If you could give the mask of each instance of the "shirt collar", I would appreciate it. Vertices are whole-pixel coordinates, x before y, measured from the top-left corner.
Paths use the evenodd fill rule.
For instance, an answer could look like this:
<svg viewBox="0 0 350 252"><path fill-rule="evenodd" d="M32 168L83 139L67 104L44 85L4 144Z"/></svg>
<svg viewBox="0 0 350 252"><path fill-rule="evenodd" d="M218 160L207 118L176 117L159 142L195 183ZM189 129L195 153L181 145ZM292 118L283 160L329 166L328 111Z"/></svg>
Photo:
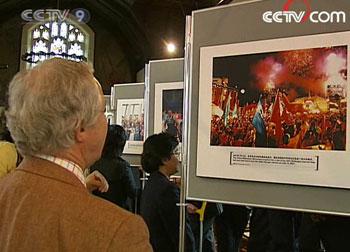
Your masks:
<svg viewBox="0 0 350 252"><path fill-rule="evenodd" d="M48 161L56 164L67 170L75 175L86 188L86 186L85 179L82 168L73 162L68 160L56 157L49 155L41 154L37 154L34 156Z"/></svg>

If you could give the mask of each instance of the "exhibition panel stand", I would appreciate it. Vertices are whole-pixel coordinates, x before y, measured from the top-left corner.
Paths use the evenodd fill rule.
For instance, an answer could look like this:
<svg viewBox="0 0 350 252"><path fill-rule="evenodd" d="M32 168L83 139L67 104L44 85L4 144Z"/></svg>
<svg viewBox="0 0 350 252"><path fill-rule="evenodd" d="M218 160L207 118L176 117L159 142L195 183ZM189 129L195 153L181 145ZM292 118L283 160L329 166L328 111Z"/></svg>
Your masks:
<svg viewBox="0 0 350 252"><path fill-rule="evenodd" d="M144 110L145 106L144 102L145 84L143 83L132 83L114 84L111 89L111 95L109 105L110 111L108 111L108 115L113 114L111 118L112 124L118 124L123 126L126 131L128 136L128 140L124 149L123 158L130 163L135 180L138 185L143 189L145 178L144 173L140 172L142 147L144 139L145 126L144 125ZM134 202L134 212L138 214L138 198L136 198Z"/></svg>
<svg viewBox="0 0 350 252"><path fill-rule="evenodd" d="M118 124L123 126L127 133L128 138L123 154L124 158L133 166L140 166L140 156L142 152L142 147L144 139L144 131L145 133L144 124L144 107L145 109L144 101L145 87L144 83L126 83L124 84L116 84L112 86L111 93L111 109L114 114L113 123Z"/></svg>
<svg viewBox="0 0 350 252"><path fill-rule="evenodd" d="M183 70L183 58L175 58L177 59L158 60L150 61L146 68L145 82L146 88L147 113L146 117L147 123L146 122L147 127L146 138L151 135L155 133L159 133L163 130L161 129L162 123L162 114L163 110L167 110L168 106L163 108L163 101L165 101L167 97L165 95L167 92L167 90L178 90L183 88L183 77L184 79ZM157 125L155 125L155 120L157 120ZM174 110L172 106L170 109ZM155 105L159 105L156 107Z"/></svg>
<svg viewBox="0 0 350 252"><path fill-rule="evenodd" d="M234 4L193 12L186 22L185 67L184 93L185 105L184 153L183 170L187 171L186 182L186 199L199 200L241 205L342 215L350 215L350 186L349 87L347 78L349 57L350 29L349 16L350 2L345 0L334 1L320 0L295 1L291 0L240 1ZM184 233L180 238L180 251L184 250ZM184 228L184 218L181 223Z"/></svg>
<svg viewBox="0 0 350 252"><path fill-rule="evenodd" d="M179 58L175 59L150 61L146 68L145 82L146 88L146 100L147 106L146 113L147 136L172 128L167 126L166 119L170 110L176 122L177 130L183 133L176 135L181 142L186 136L182 126L185 122L186 118L185 116L187 107L185 103L182 105L185 94L183 93L184 69L184 58ZM185 224L184 226L186 208L185 199L185 190L186 172L182 169L186 168L182 162L182 168L179 175L180 175L182 180L181 187L180 201L178 205L180 209L180 226L179 230L180 234L180 243L179 250L183 251L184 232ZM180 146L184 146L182 142Z"/></svg>
<svg viewBox="0 0 350 252"><path fill-rule="evenodd" d="M287 1L268 0L264 1L247 1L226 6L192 12L191 27L186 34L189 44L185 59L188 73L185 78L185 102L188 106L187 114L184 162L187 168L187 199L201 200L243 205L344 215L350 215L350 185L349 88L347 77L349 56L350 30L349 16L350 2L345 0L333 1Z"/></svg>

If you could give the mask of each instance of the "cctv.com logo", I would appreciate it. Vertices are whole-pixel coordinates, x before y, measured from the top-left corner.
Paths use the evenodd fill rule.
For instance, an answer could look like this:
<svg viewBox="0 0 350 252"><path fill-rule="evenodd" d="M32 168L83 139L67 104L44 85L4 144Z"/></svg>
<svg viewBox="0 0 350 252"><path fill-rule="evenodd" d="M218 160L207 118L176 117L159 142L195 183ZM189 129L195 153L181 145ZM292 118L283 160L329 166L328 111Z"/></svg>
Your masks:
<svg viewBox="0 0 350 252"><path fill-rule="evenodd" d="M269 23L304 23L308 21L312 23L346 23L346 13L343 11L312 11L310 3L306 0L299 0L299 2L303 2L305 6L305 10L298 12L291 10L293 5L297 0L288 0L283 6L282 11L272 12L274 11L267 11L263 13L262 18L264 22Z"/></svg>

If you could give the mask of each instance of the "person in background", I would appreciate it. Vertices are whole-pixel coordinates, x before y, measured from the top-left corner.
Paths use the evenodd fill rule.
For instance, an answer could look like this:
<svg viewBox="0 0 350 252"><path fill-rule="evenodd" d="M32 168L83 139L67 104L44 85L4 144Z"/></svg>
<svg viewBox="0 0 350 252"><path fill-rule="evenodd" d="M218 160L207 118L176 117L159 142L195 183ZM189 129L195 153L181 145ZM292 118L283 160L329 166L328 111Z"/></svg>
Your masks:
<svg viewBox="0 0 350 252"><path fill-rule="evenodd" d="M170 181L170 176L176 173L179 167L179 160L178 158L179 152L177 148L178 142L175 137L166 133L160 133L148 137L143 146L143 151L141 159L142 166L145 172L150 173L150 176L141 195L141 215L144 219L149 229L151 242L154 251L165 252L177 252L179 249L179 206L176 205L180 202L180 192L179 187ZM185 251L195 251L194 237L187 216L186 218L185 241Z"/></svg>
<svg viewBox="0 0 350 252"><path fill-rule="evenodd" d="M104 114L105 106L101 86L94 77L92 69L85 63L55 58L43 62L30 70L17 73L9 85L9 108L6 113L7 124L19 152L24 158L17 169L0 180L0 251L152 251L147 228L141 217L136 216L108 202L90 194L86 187L83 172L101 157L107 130L107 121Z"/></svg>
<svg viewBox="0 0 350 252"><path fill-rule="evenodd" d="M302 213L301 222L299 230L299 252L315 252L324 251L329 252L348 251L349 249L348 241L350 236L350 232L349 228L350 224L350 216L339 216L323 214L311 213ZM324 250L321 249L321 243L323 248Z"/></svg>
<svg viewBox="0 0 350 252"><path fill-rule="evenodd" d="M4 177L7 174L14 170L17 166L18 156L17 151L15 146L11 140L10 134L5 131L4 136L3 134L2 139L0 142L0 178ZM5 135L9 135L6 138Z"/></svg>
<svg viewBox="0 0 350 252"><path fill-rule="evenodd" d="M249 226L250 226L250 233L248 243L248 252L291 252L295 251L296 238L295 217L295 212L291 211L282 210L276 209L253 208Z"/></svg>
<svg viewBox="0 0 350 252"><path fill-rule="evenodd" d="M240 206L227 204L223 204L223 211L215 220L215 232L217 243L217 251L220 252L232 251L233 252L239 252L241 248L241 244L244 231L248 223L249 217L249 210L244 206Z"/></svg>
<svg viewBox="0 0 350 252"><path fill-rule="evenodd" d="M106 179L109 185L109 189L105 192L101 192L96 189L93 194L108 200L125 209L130 210L127 204L127 197L135 199L140 188L137 185L131 170L130 164L121 157L126 143L127 137L126 133L122 126L118 125L109 125L105 145L102 154L102 158L95 163L90 169L90 171L99 171Z"/></svg>
<svg viewBox="0 0 350 252"><path fill-rule="evenodd" d="M167 133L176 137L177 135L177 133L176 120L175 120L173 112L170 110L168 110L167 114L164 120L163 127L163 132Z"/></svg>

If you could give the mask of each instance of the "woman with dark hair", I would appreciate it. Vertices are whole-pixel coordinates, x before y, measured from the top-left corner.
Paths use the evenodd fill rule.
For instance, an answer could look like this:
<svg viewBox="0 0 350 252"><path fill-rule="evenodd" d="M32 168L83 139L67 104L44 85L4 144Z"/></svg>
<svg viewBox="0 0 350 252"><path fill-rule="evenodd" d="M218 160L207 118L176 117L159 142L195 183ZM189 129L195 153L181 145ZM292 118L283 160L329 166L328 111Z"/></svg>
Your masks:
<svg viewBox="0 0 350 252"><path fill-rule="evenodd" d="M169 180L170 176L176 173L179 167L179 152L177 148L178 142L175 137L166 133L160 133L148 137L143 146L143 151L141 161L144 171L151 174L142 193L141 202L141 214L149 228L150 238L154 251L158 251L177 252L179 248L179 206L176 205L180 202L180 191L178 187ZM187 218L186 219L186 232L185 251L194 251L194 237Z"/></svg>
<svg viewBox="0 0 350 252"><path fill-rule="evenodd" d="M127 197L134 199L137 195L139 188L136 184L134 177L131 170L130 164L121 157L126 143L127 137L126 133L122 126L118 125L109 125L106 140L101 159L99 160L90 168L90 172L97 170L105 177L109 185L108 191L103 193L96 190L92 193L98 196L110 201L125 209L129 210L127 203Z"/></svg>

